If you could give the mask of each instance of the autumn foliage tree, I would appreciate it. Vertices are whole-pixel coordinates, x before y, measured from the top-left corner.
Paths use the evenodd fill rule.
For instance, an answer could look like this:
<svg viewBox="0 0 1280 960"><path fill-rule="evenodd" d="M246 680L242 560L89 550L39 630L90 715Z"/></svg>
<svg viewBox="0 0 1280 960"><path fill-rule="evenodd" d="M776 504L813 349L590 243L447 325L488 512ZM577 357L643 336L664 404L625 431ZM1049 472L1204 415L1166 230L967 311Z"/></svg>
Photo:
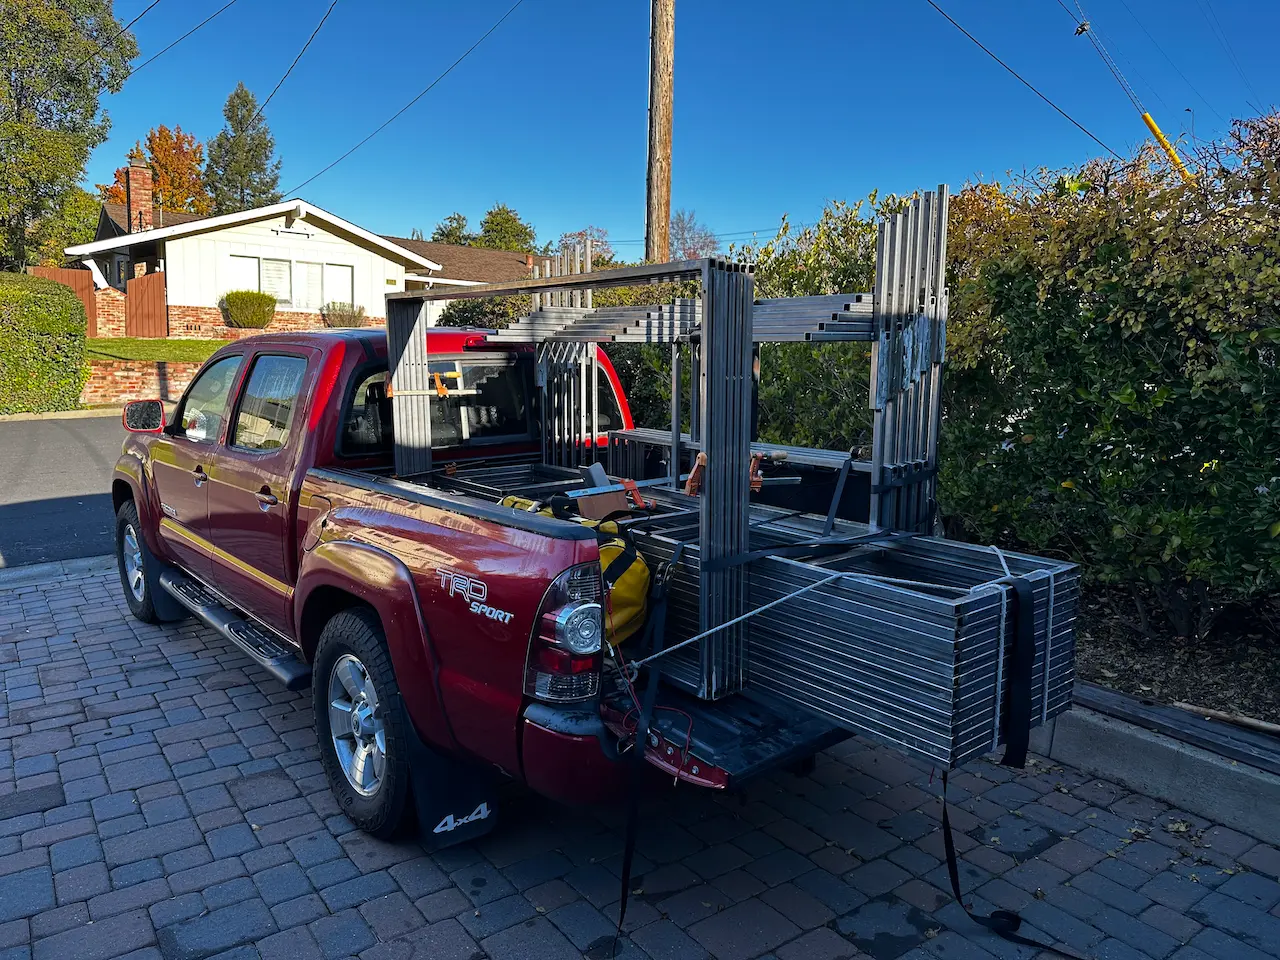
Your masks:
<svg viewBox="0 0 1280 960"><path fill-rule="evenodd" d="M149 131L145 143L145 150L140 142L127 154L127 160L146 159L152 171L155 206L160 209L206 215L212 212L212 200L204 182L204 148L194 135L184 132L179 125L171 129L163 124ZM126 203L125 178L128 164L115 169L113 184L97 186L104 202Z"/></svg>

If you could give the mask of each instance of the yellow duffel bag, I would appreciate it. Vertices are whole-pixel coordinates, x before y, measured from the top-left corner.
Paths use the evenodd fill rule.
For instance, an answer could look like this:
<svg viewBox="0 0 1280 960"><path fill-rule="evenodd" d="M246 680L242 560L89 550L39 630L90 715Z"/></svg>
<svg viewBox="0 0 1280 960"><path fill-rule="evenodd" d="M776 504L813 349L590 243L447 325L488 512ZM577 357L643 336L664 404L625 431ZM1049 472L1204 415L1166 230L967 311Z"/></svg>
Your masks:
<svg viewBox="0 0 1280 960"><path fill-rule="evenodd" d="M613 520L596 520L565 512L566 503L558 502L555 506L545 504L537 511L542 514L573 520L593 529L597 537L605 594L603 604L606 637L611 646L617 646L638 632L644 625L650 582L650 573L646 562L639 554L630 536ZM501 501L501 505L527 512L536 501L509 495Z"/></svg>

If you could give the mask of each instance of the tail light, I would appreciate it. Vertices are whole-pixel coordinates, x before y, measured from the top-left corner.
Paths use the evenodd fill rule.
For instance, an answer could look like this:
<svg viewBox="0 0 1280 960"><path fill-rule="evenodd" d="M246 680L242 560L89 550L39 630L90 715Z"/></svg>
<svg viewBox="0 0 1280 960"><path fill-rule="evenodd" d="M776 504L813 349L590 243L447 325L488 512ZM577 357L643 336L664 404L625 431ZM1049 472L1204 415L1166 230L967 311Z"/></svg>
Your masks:
<svg viewBox="0 0 1280 960"><path fill-rule="evenodd" d="M596 696L599 691L602 660L603 622L600 601L602 590L599 562L570 567L552 583L543 599L531 638L526 669L525 694L544 701L563 702L586 700Z"/></svg>

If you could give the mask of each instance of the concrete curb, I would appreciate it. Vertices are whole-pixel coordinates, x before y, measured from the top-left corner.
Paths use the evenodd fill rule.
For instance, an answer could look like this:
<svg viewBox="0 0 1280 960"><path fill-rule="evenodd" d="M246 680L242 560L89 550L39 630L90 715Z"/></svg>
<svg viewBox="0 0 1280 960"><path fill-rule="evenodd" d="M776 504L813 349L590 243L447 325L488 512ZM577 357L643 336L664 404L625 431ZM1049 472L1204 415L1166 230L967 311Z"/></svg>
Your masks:
<svg viewBox="0 0 1280 960"><path fill-rule="evenodd" d="M37 420L54 420L96 418L114 417L118 419L122 416L123 408L119 407L102 408L47 412L39 413L24 413L0 415L0 422L15 422Z"/></svg>
<svg viewBox="0 0 1280 960"><path fill-rule="evenodd" d="M1031 750L1049 758L1155 798L1193 814L1202 816L1271 844L1280 844L1280 777L1170 737L1088 709L1076 707L1033 732Z"/></svg>
<svg viewBox="0 0 1280 960"><path fill-rule="evenodd" d="M117 567L114 553L92 557L63 560L0 569L0 589L8 589L46 582L62 577L90 574L97 574L113 570Z"/></svg>

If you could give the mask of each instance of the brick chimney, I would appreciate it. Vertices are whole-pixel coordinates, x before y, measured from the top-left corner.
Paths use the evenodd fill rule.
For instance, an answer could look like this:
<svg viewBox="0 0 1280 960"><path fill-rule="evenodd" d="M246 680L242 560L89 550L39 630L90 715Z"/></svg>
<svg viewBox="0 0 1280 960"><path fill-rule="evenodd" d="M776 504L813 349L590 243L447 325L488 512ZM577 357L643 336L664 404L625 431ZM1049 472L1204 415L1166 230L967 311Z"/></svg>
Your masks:
<svg viewBox="0 0 1280 960"><path fill-rule="evenodd" d="M145 158L136 157L131 159L126 172L126 205L129 221L129 232L134 233L150 229L154 226L153 215L153 180L152 173Z"/></svg>

